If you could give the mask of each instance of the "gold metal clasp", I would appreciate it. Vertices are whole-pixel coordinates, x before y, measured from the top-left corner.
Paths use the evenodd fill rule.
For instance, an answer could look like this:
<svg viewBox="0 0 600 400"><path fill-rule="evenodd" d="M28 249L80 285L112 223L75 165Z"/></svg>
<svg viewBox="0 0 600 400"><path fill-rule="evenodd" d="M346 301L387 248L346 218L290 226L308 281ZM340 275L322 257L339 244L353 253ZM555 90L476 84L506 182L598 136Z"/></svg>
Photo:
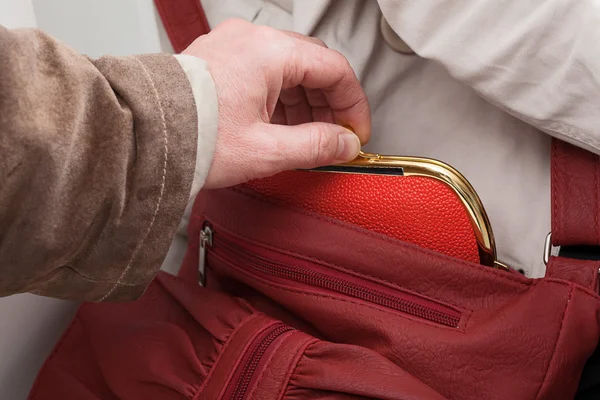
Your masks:
<svg viewBox="0 0 600 400"><path fill-rule="evenodd" d="M382 157L379 154L375 153L368 153L361 150L360 152L359 150L359 154L355 160L358 159L364 159L372 161L378 160ZM355 162L353 161L349 162L351 163Z"/></svg>
<svg viewBox="0 0 600 400"><path fill-rule="evenodd" d="M454 191L461 201L467 212L475 234L479 250L480 259L482 264L508 270L504 264L497 262L495 242L490 221L482 203L474 188L462 174L451 166L438 160L419 157L409 157L385 155L360 151L358 157L348 163L340 164L335 172L343 172L343 167L351 167L353 171L364 168L365 173L369 173L369 168L377 173L386 174L391 170L398 171L398 175L427 177L441 181Z"/></svg>

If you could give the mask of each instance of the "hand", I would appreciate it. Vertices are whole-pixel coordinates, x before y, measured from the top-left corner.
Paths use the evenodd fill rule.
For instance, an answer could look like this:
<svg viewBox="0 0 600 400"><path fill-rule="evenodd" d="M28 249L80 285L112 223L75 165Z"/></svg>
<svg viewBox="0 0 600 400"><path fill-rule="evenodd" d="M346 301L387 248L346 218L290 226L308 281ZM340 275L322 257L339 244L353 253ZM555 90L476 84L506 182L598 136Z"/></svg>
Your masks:
<svg viewBox="0 0 600 400"><path fill-rule="evenodd" d="M218 98L219 118L216 151L204 188L225 187L295 168L310 168L349 161L357 156L360 149L360 142L366 143L371 133L369 104L358 80L345 57L338 52L327 48L320 40L293 33L255 25L242 20L229 20L217 26L212 32L197 39L182 53L199 57L206 61L215 83ZM355 134L341 125L351 127Z"/></svg>

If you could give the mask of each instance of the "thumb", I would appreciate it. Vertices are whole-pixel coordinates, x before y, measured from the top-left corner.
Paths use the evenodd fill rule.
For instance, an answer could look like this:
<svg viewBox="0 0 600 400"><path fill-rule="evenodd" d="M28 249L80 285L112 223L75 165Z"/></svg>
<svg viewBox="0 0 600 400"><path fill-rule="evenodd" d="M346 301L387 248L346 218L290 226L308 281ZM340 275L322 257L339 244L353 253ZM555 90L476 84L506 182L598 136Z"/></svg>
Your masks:
<svg viewBox="0 0 600 400"><path fill-rule="evenodd" d="M266 134L272 137L277 145L276 157L280 160L273 160L280 164L281 170L294 169L306 169L347 162L352 160L358 156L361 146L360 139L351 131L341 126L329 123L319 122L314 122L291 126L267 124Z"/></svg>

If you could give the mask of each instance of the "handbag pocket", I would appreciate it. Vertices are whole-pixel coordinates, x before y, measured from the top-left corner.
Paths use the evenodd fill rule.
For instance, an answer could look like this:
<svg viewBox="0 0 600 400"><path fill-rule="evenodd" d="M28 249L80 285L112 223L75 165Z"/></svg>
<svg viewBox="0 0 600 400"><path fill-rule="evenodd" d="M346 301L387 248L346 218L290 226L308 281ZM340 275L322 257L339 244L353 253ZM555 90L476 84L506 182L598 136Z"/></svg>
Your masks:
<svg viewBox="0 0 600 400"><path fill-rule="evenodd" d="M241 400L250 399L273 400L306 398L351 399L376 398L390 400L414 398L433 400L444 400L441 395L378 353L362 347L319 340L283 322L273 319L256 312L237 328L223 348L203 386L199 389L193 400ZM203 290L206 300L210 300L212 293ZM229 310L221 310L220 315L226 314Z"/></svg>
<svg viewBox="0 0 600 400"><path fill-rule="evenodd" d="M227 232L224 228L216 226L206 221L202 233L211 237L200 250L200 261L205 260L208 268L220 265L228 269L234 269L243 274L276 284L292 288L348 298L419 320L449 328L458 329L463 327L466 320L466 314L464 310L401 288L388 283L381 282L329 265L253 242Z"/></svg>

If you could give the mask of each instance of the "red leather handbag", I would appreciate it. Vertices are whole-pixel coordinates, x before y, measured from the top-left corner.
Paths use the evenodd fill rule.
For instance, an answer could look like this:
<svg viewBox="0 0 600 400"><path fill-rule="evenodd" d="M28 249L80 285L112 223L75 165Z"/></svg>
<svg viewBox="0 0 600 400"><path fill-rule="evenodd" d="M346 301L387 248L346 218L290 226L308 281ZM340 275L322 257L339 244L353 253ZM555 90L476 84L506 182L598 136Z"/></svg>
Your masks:
<svg viewBox="0 0 600 400"><path fill-rule="evenodd" d="M276 201L246 186L201 193L197 200L189 228L190 246L178 278L161 272L141 300L124 304L84 304L41 371L29 399L275 399L339 399L362 398L393 399L572 399L583 365L596 346L599 335L598 262L550 256L546 278L535 279L451 257L313 211ZM600 166L599 157L555 140L552 167L554 245L599 245L598 191L589 189ZM197 284L201 244L205 244L206 288ZM208 226L213 235L206 241Z"/></svg>
<svg viewBox="0 0 600 400"><path fill-rule="evenodd" d="M369 225L370 219L348 216L343 207L327 207L305 196L293 199L278 177L228 189L201 192L196 201L189 228L190 245L178 277L160 273L140 300L123 304L85 303L41 370L29 399L148 399L361 399L564 399L573 398L584 363L595 348L600 335L598 281L599 261L577 259L577 246L600 246L600 182L597 178L600 157L554 139L552 154L552 246L561 246L561 257L549 256L546 278L536 279L485 265L473 255L461 257L438 245L424 246L401 239L426 237ZM200 263L204 265L204 287L198 285Z"/></svg>

